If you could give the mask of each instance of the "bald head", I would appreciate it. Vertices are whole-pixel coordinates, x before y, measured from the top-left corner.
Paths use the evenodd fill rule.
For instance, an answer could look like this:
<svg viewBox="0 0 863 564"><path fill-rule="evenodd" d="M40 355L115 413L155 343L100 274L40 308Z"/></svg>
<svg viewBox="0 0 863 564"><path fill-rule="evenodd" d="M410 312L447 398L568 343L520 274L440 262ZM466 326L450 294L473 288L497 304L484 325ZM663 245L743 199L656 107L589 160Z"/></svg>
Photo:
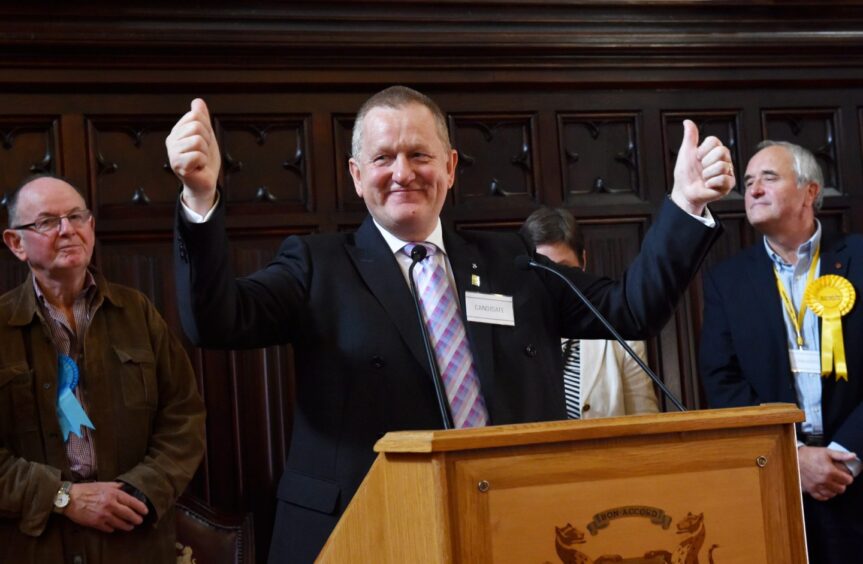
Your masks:
<svg viewBox="0 0 863 564"><path fill-rule="evenodd" d="M8 226L11 227L22 223L18 213L19 201L22 192L34 186L41 187L46 187L48 191L70 189L80 196L81 206L85 207L84 200L79 191L72 185L70 181L61 176L52 174L38 174L40 175L31 176L22 181L12 192L7 198L6 204L8 219Z"/></svg>

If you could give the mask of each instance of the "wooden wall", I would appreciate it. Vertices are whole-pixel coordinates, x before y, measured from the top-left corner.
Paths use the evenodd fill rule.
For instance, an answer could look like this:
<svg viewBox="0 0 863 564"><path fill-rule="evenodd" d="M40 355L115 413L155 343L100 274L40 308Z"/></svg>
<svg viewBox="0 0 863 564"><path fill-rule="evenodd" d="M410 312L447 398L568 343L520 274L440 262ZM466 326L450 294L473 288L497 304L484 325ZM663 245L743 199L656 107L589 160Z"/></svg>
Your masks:
<svg viewBox="0 0 863 564"><path fill-rule="evenodd" d="M626 268L667 191L685 116L698 122L703 134L717 135L730 147L740 176L756 144L764 138L786 139L813 149L825 170L827 198L820 218L828 230L863 231L863 8L849 2L548 0L494 1L383 0L375 2L225 2L191 3L154 1L135 7L88 1L47 9L36 3L0 5L0 194L33 172L52 171L69 176L84 192L97 220L97 262L110 278L147 292L174 329L180 333L172 271L171 230L178 183L167 167L163 138L194 96L204 97L210 105L224 154L223 179L236 270L247 273L265 264L286 234L348 230L361 222L365 208L354 192L346 168L352 114L369 94L395 82L411 85L434 97L448 115L461 166L443 218L457 228L514 229L539 205L563 205L573 210L585 228L591 271L616 276ZM290 346L234 353L204 351L188 346L208 408L208 455L188 493L221 510L255 512L259 557L264 558L271 528L274 490L289 444L292 404L292 357ZM691 409L705 406L695 370L702 301L697 280L672 321L649 346L650 362ZM756 240L746 223L740 188L712 208L726 228L708 261L710 265ZM21 282L24 270L5 249L0 255L0 291Z"/></svg>

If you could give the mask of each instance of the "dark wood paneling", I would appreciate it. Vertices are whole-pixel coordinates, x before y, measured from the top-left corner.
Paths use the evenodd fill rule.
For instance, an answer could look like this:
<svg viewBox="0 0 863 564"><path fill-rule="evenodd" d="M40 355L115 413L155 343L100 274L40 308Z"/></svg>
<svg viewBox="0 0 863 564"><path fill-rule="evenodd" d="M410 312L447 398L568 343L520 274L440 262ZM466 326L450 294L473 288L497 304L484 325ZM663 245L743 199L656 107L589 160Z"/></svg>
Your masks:
<svg viewBox="0 0 863 564"><path fill-rule="evenodd" d="M333 166L336 172L336 185L338 209L343 211L364 212L365 208L364 202L357 194L350 171L349 162L352 150L351 145L351 138L354 119L354 115L334 115L332 120L334 136L334 151Z"/></svg>
<svg viewBox="0 0 863 564"><path fill-rule="evenodd" d="M813 153L818 161L824 176L824 188L834 194L842 193L837 152L838 108L820 109L802 109L787 109L766 110L762 111L762 134L764 139L785 140L805 147Z"/></svg>
<svg viewBox="0 0 863 564"><path fill-rule="evenodd" d="M237 212L244 207L269 206L272 213L283 213L291 211L312 211L313 205L309 188L311 181L308 173L308 118L279 115L238 115L234 116L221 116L214 122L224 164L221 176L223 192L227 203L232 204Z"/></svg>
<svg viewBox="0 0 863 564"><path fill-rule="evenodd" d="M621 218L598 220L584 219L579 220L585 240L585 247L587 255L586 270L597 275L619 278L623 273L628 265L636 256L649 222L646 218L628 217Z"/></svg>
<svg viewBox="0 0 863 564"><path fill-rule="evenodd" d="M176 328L180 324L176 309L175 286L173 276L173 258L170 234L163 232L158 233L137 233L123 237L101 237L95 259L101 270L109 280L139 289L150 298L166 319Z"/></svg>
<svg viewBox="0 0 863 564"><path fill-rule="evenodd" d="M28 272L26 265L20 261L4 246L0 253L0 292L4 292L21 284L24 280Z"/></svg>
<svg viewBox="0 0 863 564"><path fill-rule="evenodd" d="M59 118L50 116L7 115L0 119L0 184L0 203L5 204L6 195L24 178L31 175L48 172L53 173L61 173L62 169L58 167L56 156L59 152ZM4 206L2 219L5 223L6 218Z"/></svg>
<svg viewBox="0 0 863 564"><path fill-rule="evenodd" d="M169 168L165 146L165 138L176 120L164 115L138 115L85 117L88 136L90 183L94 197L93 209L97 219L120 220L139 218L143 216L169 218L173 215L180 184Z"/></svg>

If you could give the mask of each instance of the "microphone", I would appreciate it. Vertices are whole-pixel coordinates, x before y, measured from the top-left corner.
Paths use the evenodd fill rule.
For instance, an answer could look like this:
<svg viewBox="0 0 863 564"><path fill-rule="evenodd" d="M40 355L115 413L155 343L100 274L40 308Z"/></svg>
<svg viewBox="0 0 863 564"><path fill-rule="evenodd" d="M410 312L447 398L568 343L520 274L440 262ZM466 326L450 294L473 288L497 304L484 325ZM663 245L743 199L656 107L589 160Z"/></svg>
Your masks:
<svg viewBox="0 0 863 564"><path fill-rule="evenodd" d="M453 429L454 426L449 404L444 389L439 369L434 354L427 327L424 319L416 285L413 275L413 271L416 265L427 257L427 248L421 244L416 244L411 251L410 256L412 262L409 268L408 275L413 298L418 317L429 366L432 376L437 401L443 424L445 430Z"/></svg>
<svg viewBox="0 0 863 564"><path fill-rule="evenodd" d="M562 279L613 336L633 359L661 390L666 398L670 400L679 411L687 411L680 401L665 385L660 379L631 348L610 323L595 307L575 284L554 268L537 262L525 255L520 255L515 258L515 266L522 271L534 268L547 271Z"/></svg>

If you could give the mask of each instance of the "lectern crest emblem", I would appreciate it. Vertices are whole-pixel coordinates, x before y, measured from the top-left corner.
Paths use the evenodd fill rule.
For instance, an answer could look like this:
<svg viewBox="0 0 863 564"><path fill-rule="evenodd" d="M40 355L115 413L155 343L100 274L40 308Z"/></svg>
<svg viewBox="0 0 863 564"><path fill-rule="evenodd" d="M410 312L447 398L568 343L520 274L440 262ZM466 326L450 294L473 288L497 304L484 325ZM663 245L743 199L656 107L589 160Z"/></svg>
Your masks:
<svg viewBox="0 0 863 564"><path fill-rule="evenodd" d="M705 541L706 535L703 513L695 514L690 512L675 524L677 534L686 535L684 539L670 550L658 549L645 552L642 556L602 555L594 559L585 552L585 548L580 546L589 543L585 538L585 533L569 523L562 527L555 527L556 533L555 543L557 553L563 564L698 564L698 555ZM625 506L606 510L596 514L593 520L585 526L593 537L603 529L607 528L614 519L625 517L640 517L649 518L652 523L668 530L673 519L660 508L642 506ZM713 543L708 552L709 563L714 564L713 553L719 546Z"/></svg>

